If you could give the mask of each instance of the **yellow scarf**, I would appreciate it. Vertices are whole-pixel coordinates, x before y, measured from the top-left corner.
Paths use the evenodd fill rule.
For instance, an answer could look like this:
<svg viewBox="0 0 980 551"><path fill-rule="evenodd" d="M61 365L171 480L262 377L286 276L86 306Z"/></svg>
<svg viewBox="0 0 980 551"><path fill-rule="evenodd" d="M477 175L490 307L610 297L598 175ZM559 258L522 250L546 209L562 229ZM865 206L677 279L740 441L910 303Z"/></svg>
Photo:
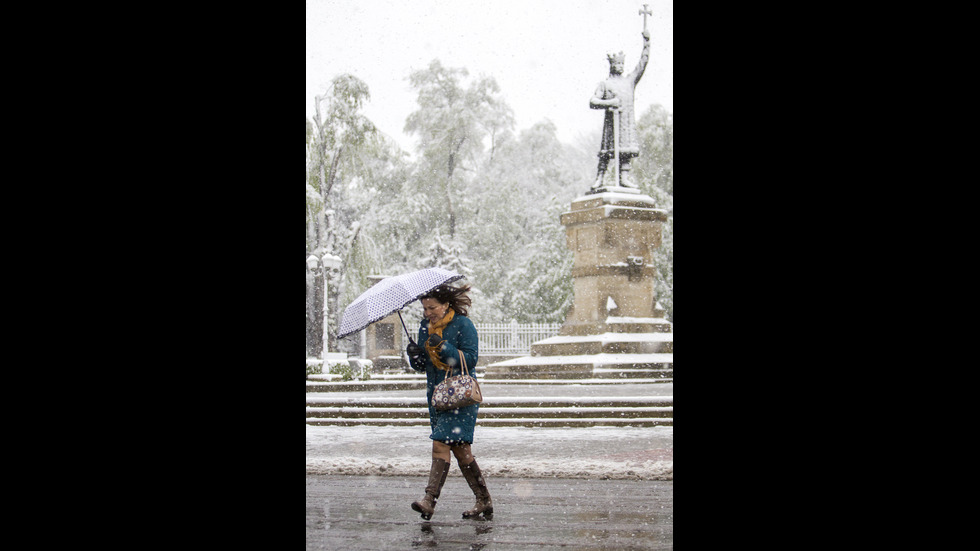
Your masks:
<svg viewBox="0 0 980 551"><path fill-rule="evenodd" d="M429 334L435 334L441 337L443 329L451 322L454 317L455 312L452 308L448 308L445 316L437 322L429 325ZM441 360L439 356L439 349L441 345L433 347L426 342L425 347L431 360L437 369L450 371L451 367Z"/></svg>

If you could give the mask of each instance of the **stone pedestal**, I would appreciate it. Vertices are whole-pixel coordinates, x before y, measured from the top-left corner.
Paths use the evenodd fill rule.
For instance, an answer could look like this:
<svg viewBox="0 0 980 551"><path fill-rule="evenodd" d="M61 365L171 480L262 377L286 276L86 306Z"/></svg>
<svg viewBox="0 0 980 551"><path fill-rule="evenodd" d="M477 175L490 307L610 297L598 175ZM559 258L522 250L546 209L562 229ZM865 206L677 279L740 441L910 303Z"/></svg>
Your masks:
<svg viewBox="0 0 980 551"><path fill-rule="evenodd" d="M535 343L530 347L533 355L487 366L487 377L513 378L672 377L672 324L666 320L654 292L656 272L651 263L653 253L661 243L661 223L666 220L666 211L655 208L653 199L632 188L602 188L574 200L569 211L561 215L561 222L566 228L567 244L574 254L573 269L574 301L558 336Z"/></svg>
<svg viewBox="0 0 980 551"><path fill-rule="evenodd" d="M655 208L653 199L645 195L624 193L620 191L598 193L578 198L572 202L570 211L561 215L561 222L566 228L567 244L574 254L573 275L575 301L559 334L566 335L593 335L608 332L633 332L617 326L627 322L609 318L662 318L663 314L657 311L654 289L655 269L650 263L654 252L661 244L661 223L667 219L665 211ZM623 190L627 188L604 188Z"/></svg>

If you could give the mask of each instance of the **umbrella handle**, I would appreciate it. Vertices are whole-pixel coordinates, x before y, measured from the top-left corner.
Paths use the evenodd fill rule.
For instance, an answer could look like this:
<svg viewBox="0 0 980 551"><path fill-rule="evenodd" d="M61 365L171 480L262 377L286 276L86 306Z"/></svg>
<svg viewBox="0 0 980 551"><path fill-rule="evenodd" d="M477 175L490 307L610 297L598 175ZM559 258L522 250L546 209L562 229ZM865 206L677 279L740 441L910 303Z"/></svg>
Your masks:
<svg viewBox="0 0 980 551"><path fill-rule="evenodd" d="M414 344L417 344L412 340L411 336L408 331L404 321L402 318L401 314L401 310L398 310L397 312L400 320L403 326L403 328L410 343L414 345Z"/></svg>

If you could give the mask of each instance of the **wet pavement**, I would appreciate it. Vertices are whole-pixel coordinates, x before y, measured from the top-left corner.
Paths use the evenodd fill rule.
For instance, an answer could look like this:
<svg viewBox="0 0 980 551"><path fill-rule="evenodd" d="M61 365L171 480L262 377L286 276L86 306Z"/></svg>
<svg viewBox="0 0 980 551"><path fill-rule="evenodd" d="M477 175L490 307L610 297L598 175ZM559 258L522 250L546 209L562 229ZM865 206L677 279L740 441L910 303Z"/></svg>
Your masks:
<svg viewBox="0 0 980 551"><path fill-rule="evenodd" d="M673 480L613 480L545 478L488 478L487 483L494 502L493 520L461 520L461 513L475 504L473 494L462 477L449 476L431 520L425 522L409 505L423 496L427 477L409 476L355 476L306 474L306 550L345 549L400 550L418 548L436 548L444 550L640 550L673 549ZM452 469L458 471L454 460Z"/></svg>
<svg viewBox="0 0 980 551"><path fill-rule="evenodd" d="M489 427L477 424L472 450L484 472L493 477L522 478L549 478L671 480L673 465L673 427L589 427L585 428ZM339 426L306 426L306 474L330 475L427 476L430 465L432 442L428 437L432 430L427 426L400 427L384 426L344 427Z"/></svg>
<svg viewBox="0 0 980 551"><path fill-rule="evenodd" d="M424 521L409 505L424 495L431 449L428 427L373 426L355 427L308 426L306 430L307 482L307 550L344 549L398 550L420 548L451 550L622 550L673 549L673 427L522 428L481 426L478 422L473 450L487 478L495 509L493 521L461 519L461 512L474 506L474 497L454 461L432 520ZM673 384L572 384L540 385L481 383L485 396L532 397L673 396ZM424 390L375 391L322 394L328 396L424 397Z"/></svg>

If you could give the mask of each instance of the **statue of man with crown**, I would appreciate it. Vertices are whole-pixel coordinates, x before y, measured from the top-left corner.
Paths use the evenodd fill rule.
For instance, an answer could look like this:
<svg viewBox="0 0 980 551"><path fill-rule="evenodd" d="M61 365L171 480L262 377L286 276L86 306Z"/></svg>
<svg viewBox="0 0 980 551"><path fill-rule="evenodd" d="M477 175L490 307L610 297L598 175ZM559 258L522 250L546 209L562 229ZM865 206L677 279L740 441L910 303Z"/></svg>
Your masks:
<svg viewBox="0 0 980 551"><path fill-rule="evenodd" d="M623 52L606 54L610 64L609 77L599 84L590 102L591 109L605 109L603 132L600 148L597 175L592 191L603 187L603 180L609 160L616 155L615 145L618 145L619 165L618 169L619 181L617 185L630 188L638 187L629 177L631 159L639 155L639 145L636 131L634 107L634 89L642 76L649 59L650 43L650 33L646 28L644 16L643 47L638 64L631 73L624 75L625 56ZM615 132L618 125L618 144L613 144L616 139ZM617 122L613 117L620 117Z"/></svg>

